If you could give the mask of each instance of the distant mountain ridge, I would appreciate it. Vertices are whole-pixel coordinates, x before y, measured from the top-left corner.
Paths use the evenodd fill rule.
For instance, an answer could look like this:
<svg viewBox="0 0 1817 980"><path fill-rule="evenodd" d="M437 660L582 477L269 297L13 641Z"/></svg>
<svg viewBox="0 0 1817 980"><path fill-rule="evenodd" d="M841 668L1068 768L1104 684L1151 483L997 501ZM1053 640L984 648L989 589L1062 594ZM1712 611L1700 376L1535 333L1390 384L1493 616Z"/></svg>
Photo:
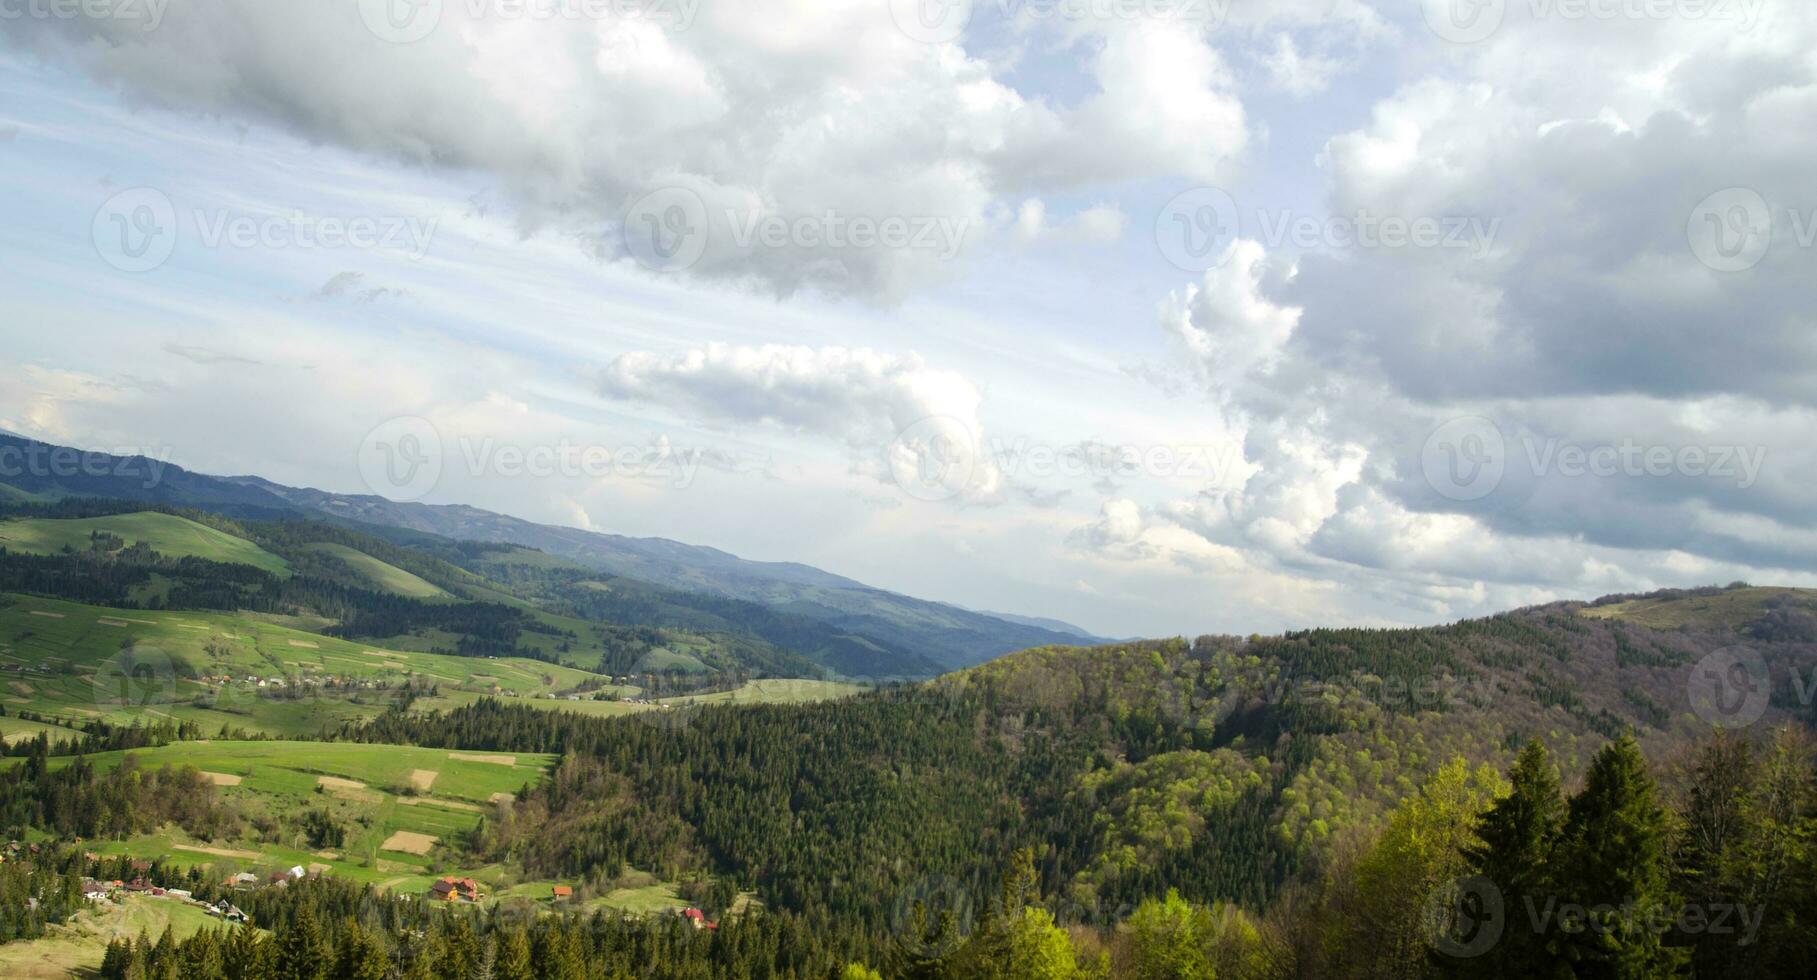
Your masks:
<svg viewBox="0 0 1817 980"><path fill-rule="evenodd" d="M790 615L816 620L894 648L910 650L945 669L959 669L1027 648L1101 642L1083 629L1055 621L982 613L883 590L803 564L754 562L720 550L658 538L634 538L536 523L467 506L393 502L382 498L284 486L256 476L219 477L196 473L156 460L71 450L0 433L0 453L19 460L26 453L75 453L79 464L44 467L0 465L0 482L37 497L90 496L181 506L252 518L302 514L435 534L443 537L533 548L603 572L672 589L756 603Z"/></svg>

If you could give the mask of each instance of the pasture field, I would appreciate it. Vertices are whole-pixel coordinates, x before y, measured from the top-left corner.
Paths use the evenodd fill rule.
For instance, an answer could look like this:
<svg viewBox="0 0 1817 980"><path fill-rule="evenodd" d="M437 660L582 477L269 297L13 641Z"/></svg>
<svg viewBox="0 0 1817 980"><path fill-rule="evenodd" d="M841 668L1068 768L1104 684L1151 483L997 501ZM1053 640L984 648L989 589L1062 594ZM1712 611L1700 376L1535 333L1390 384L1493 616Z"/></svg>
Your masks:
<svg viewBox="0 0 1817 980"><path fill-rule="evenodd" d="M409 681L478 694L513 692L523 696L563 691L600 678L588 672L521 658L483 659L384 649L297 630L243 615L108 609L43 598L0 594L0 704L75 720L100 718L121 723L143 718L195 720L211 731L223 724L276 735L295 735L379 713L386 706L382 687ZM310 681L299 701L274 700L279 684L260 691L257 681L281 680L286 691ZM341 681L334 697L318 696L320 681Z"/></svg>
<svg viewBox="0 0 1817 980"><path fill-rule="evenodd" d="M703 704L774 704L807 703L838 699L853 696L869 689L863 685L835 681L776 679L756 679L732 691L663 699L663 703L678 705Z"/></svg>
<svg viewBox="0 0 1817 980"><path fill-rule="evenodd" d="M556 759L550 755L521 753L473 753L408 746L339 742L229 741L178 742L160 747L93 754L85 758L102 770L117 766L128 753L138 758L143 766L188 765L206 772L240 777L240 782L223 790L290 798L300 804L348 787L321 783L322 776L355 783L372 794L389 797L412 785L412 776L419 772L436 774L429 790L420 793L424 804L405 808L429 811L465 813L459 810L441 810L428 800L462 801L489 808L493 794L518 792L526 783L536 783ZM54 757L49 762L54 770L70 764L74 757ZM428 824L448 826L427 817Z"/></svg>
<svg viewBox="0 0 1817 980"><path fill-rule="evenodd" d="M205 929L237 928L190 905L174 900L129 894L120 904L81 911L67 924L52 927L44 938L0 945L0 975L13 980L32 980L94 975L102 963L108 942L116 936L133 940L143 931L155 940L169 926L179 941Z"/></svg>
<svg viewBox="0 0 1817 980"><path fill-rule="evenodd" d="M211 866L222 875L239 870L266 871L298 866L404 892L426 892L437 871L454 872L449 863L461 860L464 839L483 819L497 814L500 800L542 780L555 756L519 753L472 753L408 746L276 741L206 741L87 756L100 769L112 768L130 754L145 768L187 764L211 776L221 797L248 816L292 817L302 810L324 810L347 832L346 840L331 850L314 849L303 839L199 841L175 828L123 840L93 841L86 846L100 854L163 860L180 867ZM49 761L54 770L69 765L74 759L56 756ZM7 759L0 766L21 764L19 759Z"/></svg>
<svg viewBox="0 0 1817 980"><path fill-rule="evenodd" d="M449 598L449 593L416 575L352 548L338 544L322 542L306 545L307 550L334 558L344 563L376 589L409 598L426 599Z"/></svg>
<svg viewBox="0 0 1817 980"><path fill-rule="evenodd" d="M1587 606L1578 611L1583 617L1627 621L1658 630L1671 630L1688 625L1718 625L1729 628L1738 628L1763 616L1770 600L1789 600L1809 612L1817 610L1817 590L1773 587L1752 587L1727 590L1714 595L1671 598L1646 598L1600 606Z"/></svg>
<svg viewBox="0 0 1817 980"><path fill-rule="evenodd" d="M57 554L67 547L80 551L89 550L92 532L103 532L119 536L128 546L141 542L167 557L195 557L220 562L250 565L281 576L290 575L289 563L246 540L174 515L147 512L86 519L23 519L0 521L0 546L16 552L44 555Z"/></svg>

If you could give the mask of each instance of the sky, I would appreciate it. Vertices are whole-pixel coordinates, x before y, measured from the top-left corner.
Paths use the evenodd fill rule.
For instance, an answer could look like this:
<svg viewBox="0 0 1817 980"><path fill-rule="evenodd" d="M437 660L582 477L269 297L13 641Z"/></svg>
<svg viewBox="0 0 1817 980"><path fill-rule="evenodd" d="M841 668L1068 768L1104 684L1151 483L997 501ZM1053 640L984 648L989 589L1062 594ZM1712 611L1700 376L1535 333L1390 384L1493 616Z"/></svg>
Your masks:
<svg viewBox="0 0 1817 980"><path fill-rule="evenodd" d="M0 0L0 429L66 445L152 454L192 469L430 503L466 503L544 522L714 546L752 559L805 562L881 587L973 608L1059 618L1113 637L1440 622L1553 600L1728 581L1817 586L1817 8L1791 0L372 0Z"/></svg>

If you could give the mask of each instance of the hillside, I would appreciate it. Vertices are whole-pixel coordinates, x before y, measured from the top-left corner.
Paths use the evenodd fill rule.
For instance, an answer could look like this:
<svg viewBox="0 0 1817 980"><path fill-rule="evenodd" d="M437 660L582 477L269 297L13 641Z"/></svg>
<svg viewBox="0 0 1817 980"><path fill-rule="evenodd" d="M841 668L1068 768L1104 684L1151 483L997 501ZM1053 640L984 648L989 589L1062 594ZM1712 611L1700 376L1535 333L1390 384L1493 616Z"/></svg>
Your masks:
<svg viewBox="0 0 1817 980"><path fill-rule="evenodd" d="M167 556L200 558L223 563L248 565L278 575L290 575L289 564L249 541L174 515L158 513L130 513L97 518L57 520L0 518L0 548L36 555L53 555L65 550L86 551L96 548L98 536L113 538L112 546L100 549L111 553L139 543Z"/></svg>
<svg viewBox="0 0 1817 980"><path fill-rule="evenodd" d="M68 475L0 475L0 481L42 499L105 498L190 507L240 519L273 520L305 516L368 529L379 527L424 534L446 539L518 545L573 562L590 570L700 597L731 600L819 627L826 635L815 644L839 660L841 672L869 676L912 676L967 666L1025 647L1089 640L1084 630L1005 618L896 594L800 564L752 562L718 550L655 538L634 538L538 524L469 507L395 503L378 498L287 487L252 477L222 478L193 473L156 461L91 453ZM0 450L45 453L53 447L0 433ZM840 638L859 636L882 652L883 663L864 665L865 647Z"/></svg>

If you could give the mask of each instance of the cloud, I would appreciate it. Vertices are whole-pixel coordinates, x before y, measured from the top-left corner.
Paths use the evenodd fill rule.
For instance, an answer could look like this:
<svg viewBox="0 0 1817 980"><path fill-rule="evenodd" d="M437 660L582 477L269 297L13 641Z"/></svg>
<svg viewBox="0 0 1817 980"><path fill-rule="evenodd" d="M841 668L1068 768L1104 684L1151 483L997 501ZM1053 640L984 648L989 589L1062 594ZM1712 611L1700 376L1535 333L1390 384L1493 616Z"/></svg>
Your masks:
<svg viewBox="0 0 1817 980"><path fill-rule="evenodd" d="M925 44L904 34L878 0L828 0L806 15L781 1L703 5L685 25L631 17L510 17L490 5L444 4L436 28L412 44L389 44L363 22L356 0L301 6L252 0L209 0L172 6L155 32L123 19L31 19L15 23L4 41L80 69L129 95L129 101L275 127L391 160L497 179L524 230L551 227L592 239L604 259L630 260L619 225L655 192L688 195L692 233L706 239L683 275L786 295L803 289L886 300L951 274L949 250L891 241L871 248L790 233L780 245L751 247L737 229L761 220L787 230L837 220L926 222L950 230L984 225L993 206L1022 195L1174 173L1210 180L1249 146L1249 122L1221 54L1187 24L1114 18L1092 22L1072 66L1087 94L1073 105L1020 91L959 44ZM1101 215L1082 226L1095 235L1112 230Z"/></svg>
<svg viewBox="0 0 1817 980"><path fill-rule="evenodd" d="M212 349L208 347L167 343L162 348L165 352L200 365L213 365L222 364L256 366L262 363L253 359Z"/></svg>
<svg viewBox="0 0 1817 980"><path fill-rule="evenodd" d="M931 368L915 355L890 355L863 348L708 345L667 357L646 351L623 354L599 373L599 391L608 398L651 405L686 418L739 427L770 427L832 439L855 453L860 470L888 483L960 481L944 486L951 496L973 501L993 500L1006 489L1002 473L984 451L984 430L978 414L983 397L975 385L957 372Z"/></svg>
<svg viewBox="0 0 1817 980"><path fill-rule="evenodd" d="M1245 434L1245 460L1256 469L1235 492L1121 505L1073 537L1106 557L1153 562L1159 528L1182 529L1210 544L1235 548L1262 567L1379 590L1395 602L1478 609L1522 592L1576 594L1742 576L1798 578L1817 571L1817 506L1791 488L1817 476L1817 348L1810 344L1817 283L1808 273L1817 252L1797 235L1804 214L1817 216L1817 184L1802 137L1817 119L1817 12L1784 4L1750 32L1671 22L1625 24L1614 33L1516 17L1478 51L1446 61L1378 101L1364 126L1329 138L1322 154L1331 214L1501 222L1487 248L1370 247L1328 240L1305 250L1236 241L1220 266L1161 304L1160 324L1216 409ZM1755 191L1775 209L1771 245L1749 269L1717 269L1695 218L1702 200L1728 187ZM1428 454L1460 422L1482 433L1499 475L1484 496L1460 494ZM1555 84L1568 65L1581 84Z"/></svg>

